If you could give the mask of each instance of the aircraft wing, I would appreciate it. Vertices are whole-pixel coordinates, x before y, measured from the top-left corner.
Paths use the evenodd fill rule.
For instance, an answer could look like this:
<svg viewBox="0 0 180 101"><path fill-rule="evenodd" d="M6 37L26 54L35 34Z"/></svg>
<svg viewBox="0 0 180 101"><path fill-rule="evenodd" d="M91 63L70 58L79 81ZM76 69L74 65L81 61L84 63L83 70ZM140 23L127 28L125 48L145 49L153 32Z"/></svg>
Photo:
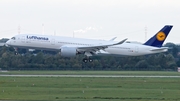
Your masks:
<svg viewBox="0 0 180 101"><path fill-rule="evenodd" d="M101 50L102 50L109 47L110 46L118 45L124 43L127 39L127 38L119 42L112 44L103 44L99 45L87 46L80 46L76 48L80 51L91 52L95 52Z"/></svg>

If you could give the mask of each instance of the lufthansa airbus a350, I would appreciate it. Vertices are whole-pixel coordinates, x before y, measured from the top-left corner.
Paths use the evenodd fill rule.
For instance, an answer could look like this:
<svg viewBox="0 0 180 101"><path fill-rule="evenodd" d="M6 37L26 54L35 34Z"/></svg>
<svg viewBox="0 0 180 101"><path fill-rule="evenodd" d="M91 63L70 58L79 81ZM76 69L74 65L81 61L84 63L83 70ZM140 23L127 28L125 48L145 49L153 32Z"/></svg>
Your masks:
<svg viewBox="0 0 180 101"><path fill-rule="evenodd" d="M164 42L173 26L170 25L166 25L152 37L146 42L144 44L130 43L124 42L128 39L121 40L123 41L117 42L113 41L114 39L107 41L97 40L91 39L75 38L71 37L53 36L47 35L27 34L22 34L16 35L6 42L7 45L10 46L17 48L37 49L44 50L52 50L59 51L63 57L73 57L79 54L84 54L86 57L82 60L85 62L90 62L94 61L89 57L96 55L106 55L125 56L137 56L151 54L165 52L169 49L166 47L162 47L163 42Z"/></svg>

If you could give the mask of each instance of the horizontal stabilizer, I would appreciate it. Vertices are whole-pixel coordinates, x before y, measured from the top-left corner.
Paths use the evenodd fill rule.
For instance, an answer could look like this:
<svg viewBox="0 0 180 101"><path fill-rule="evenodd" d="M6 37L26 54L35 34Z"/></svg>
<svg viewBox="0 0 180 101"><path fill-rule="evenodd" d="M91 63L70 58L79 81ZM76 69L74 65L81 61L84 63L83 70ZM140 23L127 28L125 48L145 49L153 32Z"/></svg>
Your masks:
<svg viewBox="0 0 180 101"><path fill-rule="evenodd" d="M168 47L161 47L163 48L151 49L151 51L157 51L166 50L170 48Z"/></svg>

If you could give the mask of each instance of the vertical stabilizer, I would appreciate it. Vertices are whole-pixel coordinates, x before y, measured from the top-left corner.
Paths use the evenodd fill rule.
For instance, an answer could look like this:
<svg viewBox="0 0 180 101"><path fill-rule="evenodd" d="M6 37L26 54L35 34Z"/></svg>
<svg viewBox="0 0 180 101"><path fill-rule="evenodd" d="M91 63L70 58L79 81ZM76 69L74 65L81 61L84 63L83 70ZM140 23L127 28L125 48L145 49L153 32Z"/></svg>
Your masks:
<svg viewBox="0 0 180 101"><path fill-rule="evenodd" d="M166 25L152 37L146 42L143 44L146 45L157 47L161 47L163 43L167 37L169 33L173 26L171 25Z"/></svg>

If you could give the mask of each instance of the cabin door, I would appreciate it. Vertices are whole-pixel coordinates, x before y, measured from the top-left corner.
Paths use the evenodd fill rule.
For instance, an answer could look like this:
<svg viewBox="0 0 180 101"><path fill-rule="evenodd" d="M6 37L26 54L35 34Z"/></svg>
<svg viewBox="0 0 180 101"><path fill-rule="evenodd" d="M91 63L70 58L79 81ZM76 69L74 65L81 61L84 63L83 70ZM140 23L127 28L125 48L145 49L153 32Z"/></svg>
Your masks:
<svg viewBox="0 0 180 101"><path fill-rule="evenodd" d="M139 49L138 46L135 46L135 53L138 53Z"/></svg>
<svg viewBox="0 0 180 101"><path fill-rule="evenodd" d="M22 36L21 38L21 42L24 43L25 43L25 36Z"/></svg>
<svg viewBox="0 0 180 101"><path fill-rule="evenodd" d="M55 39L51 39L51 45L55 45Z"/></svg>

